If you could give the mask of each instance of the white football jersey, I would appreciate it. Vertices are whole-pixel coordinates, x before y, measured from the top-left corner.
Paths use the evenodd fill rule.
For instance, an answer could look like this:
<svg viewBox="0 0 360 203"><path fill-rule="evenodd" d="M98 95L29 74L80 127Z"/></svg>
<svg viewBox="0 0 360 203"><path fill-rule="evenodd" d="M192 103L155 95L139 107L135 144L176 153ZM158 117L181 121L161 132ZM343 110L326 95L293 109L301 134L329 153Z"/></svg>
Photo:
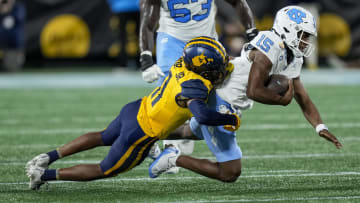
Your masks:
<svg viewBox="0 0 360 203"><path fill-rule="evenodd" d="M161 0L159 27L158 32L164 32L184 42L186 42L195 37L202 36L207 36L212 37L217 39L218 37L215 28L215 18L217 10L215 3L215 0L188 0L184 3L177 0Z"/></svg>
<svg viewBox="0 0 360 203"><path fill-rule="evenodd" d="M228 79L224 83L221 87L216 90L216 93L223 99L234 107L243 110L251 108L254 102L248 98L246 94L248 83L248 79L250 70L252 63L249 58L250 51L249 47L254 47L261 52L267 56L273 65L269 75L274 74L280 74L285 75L289 78L296 78L300 76L301 69L303 64L303 58L295 58L288 66L287 61L287 53L281 38L272 31L261 31L249 44L245 44L240 57L237 57L229 62L234 63L234 70Z"/></svg>

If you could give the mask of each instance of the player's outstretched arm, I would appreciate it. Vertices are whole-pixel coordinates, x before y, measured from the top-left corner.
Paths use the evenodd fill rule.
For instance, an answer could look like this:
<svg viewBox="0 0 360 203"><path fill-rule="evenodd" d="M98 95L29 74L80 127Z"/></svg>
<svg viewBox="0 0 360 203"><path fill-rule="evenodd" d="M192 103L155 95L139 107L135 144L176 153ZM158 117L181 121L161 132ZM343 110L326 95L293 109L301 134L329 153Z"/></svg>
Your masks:
<svg viewBox="0 0 360 203"><path fill-rule="evenodd" d="M157 80L160 76L164 76L164 74L161 70L157 64L154 64L152 56L152 51L154 47L154 33L160 17L160 6L161 0L141 0L140 5L140 26L139 41L140 53L141 51L140 57L140 61L142 73L142 76L145 81L150 83Z"/></svg>
<svg viewBox="0 0 360 203"><path fill-rule="evenodd" d="M281 96L270 90L265 87L265 84L269 77L269 73L272 67L272 62L261 52L257 50L252 50L249 56L251 61L253 61L249 75L248 82L247 93L247 97L253 100L264 104L277 105L282 105L286 106L290 103L293 97L293 86L289 82L289 88L285 95Z"/></svg>
<svg viewBox="0 0 360 203"><path fill-rule="evenodd" d="M293 80L294 88L294 96L302 111L305 117L311 125L315 128L318 135L331 142L335 145L338 149L342 147L342 145L334 135L330 132L329 132L328 128L324 125L320 115L315 105L310 98L301 82L300 78L296 78Z"/></svg>

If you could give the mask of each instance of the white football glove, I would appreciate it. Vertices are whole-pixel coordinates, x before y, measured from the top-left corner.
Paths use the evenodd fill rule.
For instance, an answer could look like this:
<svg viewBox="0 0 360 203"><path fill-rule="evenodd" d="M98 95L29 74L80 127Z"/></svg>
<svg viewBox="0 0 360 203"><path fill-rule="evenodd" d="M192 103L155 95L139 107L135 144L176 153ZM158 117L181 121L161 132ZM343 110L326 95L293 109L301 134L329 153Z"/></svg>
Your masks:
<svg viewBox="0 0 360 203"><path fill-rule="evenodd" d="M146 82L151 83L159 79L159 77L164 77L165 75L157 64L154 64L142 72L142 77Z"/></svg>

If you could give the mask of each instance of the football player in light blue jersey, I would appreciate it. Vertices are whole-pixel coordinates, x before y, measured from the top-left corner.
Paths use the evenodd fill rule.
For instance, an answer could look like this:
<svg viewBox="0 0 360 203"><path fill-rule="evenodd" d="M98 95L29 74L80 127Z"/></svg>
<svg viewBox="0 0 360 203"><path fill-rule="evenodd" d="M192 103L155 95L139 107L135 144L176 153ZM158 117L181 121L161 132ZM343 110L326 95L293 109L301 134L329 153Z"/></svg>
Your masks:
<svg viewBox="0 0 360 203"><path fill-rule="evenodd" d="M217 39L218 37L215 28L216 23L215 19L216 15L216 10L215 0L187 0L183 1L175 0L140 0L140 11L141 19L139 43L141 54L140 58L142 74L144 80L150 83L158 80L159 85L168 73L169 69L176 60L181 57L183 49L187 41L195 37L202 36L208 36ZM258 31L255 28L252 12L245 0L222 0L222 3L230 3L237 11L240 16L241 22L247 30L247 36L249 40L256 36ZM152 53L154 46L154 34L158 24L156 43L157 64L153 62Z"/></svg>
<svg viewBox="0 0 360 203"><path fill-rule="evenodd" d="M222 87L216 89L216 100L211 100L211 95L208 104L212 106L216 106L216 110L223 113L240 111L248 109L252 106L252 100L269 105L280 105L287 106L294 97L305 117L319 136L333 143L336 148L340 149L342 145L323 122L319 112L307 93L300 79L300 74L303 63L303 57L308 57L311 53L315 46L310 43L310 37L316 37L316 23L311 13L301 7L295 6L289 6L278 11L273 27L270 31L262 31L249 43L244 45L241 56L229 61L234 65L234 69L229 78ZM174 158L173 147L165 149L149 168L150 177L157 177L169 168L176 166L185 168L210 178L213 178L225 182L234 182L241 175L241 162L242 154L236 140L235 133L227 130L222 127L203 125L201 124L193 117L189 123L174 131L169 138L176 139L201 139L205 140L207 145L217 159L216 163L206 159L199 159L184 155ZM264 86L265 83L271 74L282 74L290 78L288 91L282 96Z"/></svg>
<svg viewBox="0 0 360 203"><path fill-rule="evenodd" d="M172 64L181 57L183 49L187 41L195 37L202 36L208 36L217 39L218 37L215 28L216 23L215 19L217 9L215 4L215 0L185 0L181 1L177 0L140 0L140 18L141 22L140 27L139 45L141 54L140 59L142 74L143 79L150 83L157 80L157 85L161 84L164 79L167 75ZM244 26L249 40L256 36L258 31L255 27L252 13L246 1L247 0L216 0L220 3L230 3L235 9L240 18L241 22ZM164 141L164 144L175 144L179 146L185 154L192 154L194 143L188 143L187 147L183 145L182 141ZM156 43L156 63L153 62L152 53L154 46L154 34L158 24Z"/></svg>

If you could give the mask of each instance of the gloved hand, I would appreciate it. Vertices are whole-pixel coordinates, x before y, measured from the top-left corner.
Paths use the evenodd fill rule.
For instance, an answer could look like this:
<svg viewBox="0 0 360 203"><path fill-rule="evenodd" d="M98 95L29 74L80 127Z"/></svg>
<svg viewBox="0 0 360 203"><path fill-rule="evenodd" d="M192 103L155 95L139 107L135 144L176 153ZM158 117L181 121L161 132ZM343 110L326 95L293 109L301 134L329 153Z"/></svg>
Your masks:
<svg viewBox="0 0 360 203"><path fill-rule="evenodd" d="M254 28L249 28L251 29L246 30L246 34L248 41L250 41L255 38L258 34L259 33L258 29Z"/></svg>
<svg viewBox="0 0 360 203"><path fill-rule="evenodd" d="M141 53L140 58L141 67L142 73L142 77L146 82L151 83L157 80L160 76L163 77L165 76L158 65L153 63L152 55L150 51L145 51Z"/></svg>
<svg viewBox="0 0 360 203"><path fill-rule="evenodd" d="M237 122L236 126L230 125L224 125L224 129L230 131L235 131L239 128L241 124L241 120L239 116L237 114L233 113L232 115L236 117Z"/></svg>
<svg viewBox="0 0 360 203"><path fill-rule="evenodd" d="M151 83L159 79L160 75L162 77L166 76L165 75L157 64L154 64L142 72L142 77L146 82Z"/></svg>

